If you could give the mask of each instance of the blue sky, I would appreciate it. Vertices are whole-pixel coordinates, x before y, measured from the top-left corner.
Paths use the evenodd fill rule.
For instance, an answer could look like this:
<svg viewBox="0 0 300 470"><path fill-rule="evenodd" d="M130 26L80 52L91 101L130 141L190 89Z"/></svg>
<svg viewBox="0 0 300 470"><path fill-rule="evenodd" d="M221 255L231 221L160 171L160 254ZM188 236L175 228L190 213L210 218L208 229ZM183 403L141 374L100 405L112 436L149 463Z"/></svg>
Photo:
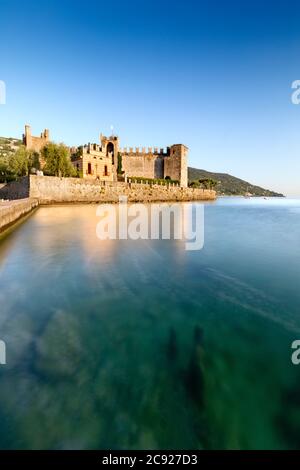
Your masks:
<svg viewBox="0 0 300 470"><path fill-rule="evenodd" d="M31 124L34 134L39 134L45 127L49 128L53 140L75 145L97 140L99 133L109 134L112 123L121 140L121 146L152 146L163 147L173 143L185 143L190 149L189 166L230 173L254 183L292 195L300 195L300 107L291 103L291 83L300 78L300 15L296 3L287 1L167 1L55 1L29 1L0 0L0 80L5 80L7 91L6 105L0 105L0 135L21 137L25 123Z"/></svg>

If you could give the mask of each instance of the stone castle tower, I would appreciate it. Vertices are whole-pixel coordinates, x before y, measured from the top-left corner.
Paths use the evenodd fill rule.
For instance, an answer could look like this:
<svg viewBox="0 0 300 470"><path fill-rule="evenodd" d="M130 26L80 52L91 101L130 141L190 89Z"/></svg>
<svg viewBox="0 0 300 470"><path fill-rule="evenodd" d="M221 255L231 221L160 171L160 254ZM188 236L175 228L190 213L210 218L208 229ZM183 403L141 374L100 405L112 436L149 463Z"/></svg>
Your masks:
<svg viewBox="0 0 300 470"><path fill-rule="evenodd" d="M38 152L40 152L43 147L49 142L49 131L50 130L46 129L41 133L40 137L32 136L31 129L30 125L25 125L25 132L23 135L23 143L28 150L32 150Z"/></svg>
<svg viewBox="0 0 300 470"><path fill-rule="evenodd" d="M111 164L112 165L113 179L115 182L117 179L118 158L119 150L119 138L116 136L112 136L114 135L107 137L102 135L102 132L100 135L100 141L102 150L106 157L110 158Z"/></svg>

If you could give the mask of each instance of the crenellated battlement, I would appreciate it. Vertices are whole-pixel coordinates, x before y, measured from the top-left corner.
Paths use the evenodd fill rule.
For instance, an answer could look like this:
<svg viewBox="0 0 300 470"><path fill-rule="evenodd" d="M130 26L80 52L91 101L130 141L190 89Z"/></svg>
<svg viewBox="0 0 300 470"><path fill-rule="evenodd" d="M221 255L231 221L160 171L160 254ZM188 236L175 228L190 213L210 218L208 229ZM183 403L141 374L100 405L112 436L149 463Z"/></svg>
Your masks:
<svg viewBox="0 0 300 470"><path fill-rule="evenodd" d="M149 148L143 147L134 147L136 148L130 147L124 147L119 149L120 154L135 156L148 156L148 157L152 156L156 157L158 156L162 157L166 157L170 155L170 147L163 148L153 147L147 147Z"/></svg>

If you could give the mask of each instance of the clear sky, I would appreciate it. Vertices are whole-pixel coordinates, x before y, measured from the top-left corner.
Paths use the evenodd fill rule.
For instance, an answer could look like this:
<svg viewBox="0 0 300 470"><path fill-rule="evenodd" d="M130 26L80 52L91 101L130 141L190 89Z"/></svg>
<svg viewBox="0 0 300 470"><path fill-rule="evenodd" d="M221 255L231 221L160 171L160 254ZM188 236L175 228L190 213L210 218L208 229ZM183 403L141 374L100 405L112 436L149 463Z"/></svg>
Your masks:
<svg viewBox="0 0 300 470"><path fill-rule="evenodd" d="M160 0L120 1L61 0L35 1L0 0L0 79L6 82L6 105L0 105L0 135L20 137L25 123L30 123L36 136L46 127L50 129L51 139L71 145L97 141L99 133L109 134L111 124L120 137L122 146L152 146L162 147L175 143L184 143L190 148L189 165L213 171L227 172L257 184L292 195L300 195L300 107L291 103L291 83L300 78L300 13L296 3L288 1L227 0L169 1Z"/></svg>

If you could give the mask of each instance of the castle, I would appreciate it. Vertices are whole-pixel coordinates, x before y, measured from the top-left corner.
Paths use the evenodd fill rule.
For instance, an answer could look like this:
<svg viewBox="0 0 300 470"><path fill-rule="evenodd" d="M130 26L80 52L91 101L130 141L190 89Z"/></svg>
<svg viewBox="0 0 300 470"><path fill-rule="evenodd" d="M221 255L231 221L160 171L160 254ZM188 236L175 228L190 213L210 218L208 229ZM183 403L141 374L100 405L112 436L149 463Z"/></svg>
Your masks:
<svg viewBox="0 0 300 470"><path fill-rule="evenodd" d="M90 144L83 146L81 154L78 158L72 161L75 168L82 173L83 178L94 178L105 181L117 181L118 177L118 167L126 177L139 177L151 179L166 179L176 180L183 187L187 187L187 159L188 149L185 145L179 144L172 145L165 150L156 148L141 148L120 148L118 136L111 136L107 137L100 134L100 144Z"/></svg>
<svg viewBox="0 0 300 470"><path fill-rule="evenodd" d="M49 136L49 130L47 129L44 130L39 137L32 136L31 132L31 128L29 125L25 125L25 132L23 135L23 143L27 149L32 150L36 152L40 152L43 147L50 141Z"/></svg>
<svg viewBox="0 0 300 470"><path fill-rule="evenodd" d="M187 162L188 148L182 144L175 144L165 149L151 148L146 149L144 148L120 148L119 138L114 135L107 137L100 134L99 144L91 143L78 148L77 157L72 159L72 163L77 172L81 174L83 178L96 179L102 181L118 182L118 175L122 174L126 178L170 179L178 182L181 187L187 187ZM24 145L29 149L39 152L49 141L49 131L45 130L40 137L33 137L29 126L25 126L25 133L23 137Z"/></svg>

